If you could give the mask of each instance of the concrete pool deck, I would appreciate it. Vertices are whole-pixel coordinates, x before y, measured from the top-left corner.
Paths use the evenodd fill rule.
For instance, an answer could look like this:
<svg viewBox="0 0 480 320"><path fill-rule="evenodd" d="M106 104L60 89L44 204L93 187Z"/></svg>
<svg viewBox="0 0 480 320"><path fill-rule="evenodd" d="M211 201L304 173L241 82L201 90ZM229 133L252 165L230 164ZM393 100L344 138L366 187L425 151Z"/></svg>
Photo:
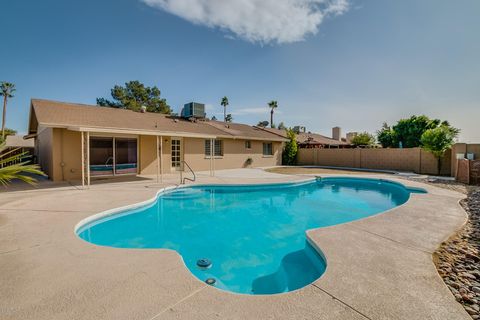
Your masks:
<svg viewBox="0 0 480 320"><path fill-rule="evenodd" d="M80 239L73 232L75 226L80 220L102 211L147 200L154 196L160 188L178 183L178 176L166 176L162 185L148 179L128 182L113 182L96 184L85 190L66 184L35 190L0 192L0 313L3 319L288 319L471 319L444 284L432 261L432 254L439 244L464 224L467 215L457 203L465 195L416 182L403 180L390 176L372 174L367 176L397 181L405 185L424 188L429 194L413 194L407 203L382 214L341 225L308 231L308 237L322 250L327 260L327 270L321 278L302 289L290 293L267 296L240 295L217 290L201 282L190 273L176 252L167 250L121 249L95 246ZM219 170L214 178L202 173L198 174L198 183L265 183L302 180L307 176L273 174L259 169Z"/></svg>

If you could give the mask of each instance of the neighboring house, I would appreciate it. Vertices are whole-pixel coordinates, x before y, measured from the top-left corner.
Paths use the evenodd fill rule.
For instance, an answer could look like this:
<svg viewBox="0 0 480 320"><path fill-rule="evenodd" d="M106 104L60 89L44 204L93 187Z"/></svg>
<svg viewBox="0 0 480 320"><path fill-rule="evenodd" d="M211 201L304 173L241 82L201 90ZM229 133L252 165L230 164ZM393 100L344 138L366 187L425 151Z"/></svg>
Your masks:
<svg viewBox="0 0 480 320"><path fill-rule="evenodd" d="M7 135L5 141L5 148L7 148L11 149L18 148L23 149L23 151L33 151L34 146L34 142L31 140L27 140L22 137L24 136L16 135Z"/></svg>
<svg viewBox="0 0 480 320"><path fill-rule="evenodd" d="M26 157L33 155L34 148L34 144L32 140L25 140L22 136L14 135L8 135L5 140L4 150L2 150L2 155L0 155L0 159L4 155L6 157L10 157L16 154L26 153L24 158L16 160L12 162L4 163L3 166L5 166L25 161L31 161L32 159Z"/></svg>
<svg viewBox="0 0 480 320"><path fill-rule="evenodd" d="M213 176L215 169L239 168L249 166L257 167L281 165L282 143L287 140L282 137L248 125L213 121L206 119L188 119L161 114L136 112L128 110L44 100L32 99L29 124L29 138L35 139L35 154L43 170L53 181L78 180L88 184L91 176L108 176L129 174L158 175L182 170L185 162L195 171L210 171Z"/></svg>
<svg viewBox="0 0 480 320"><path fill-rule="evenodd" d="M296 132L297 136L296 140L299 148L347 148L351 147L351 144L339 137L339 140L327 137L319 134L308 132ZM284 138L287 138L286 130L269 128L261 128L266 131L277 135Z"/></svg>

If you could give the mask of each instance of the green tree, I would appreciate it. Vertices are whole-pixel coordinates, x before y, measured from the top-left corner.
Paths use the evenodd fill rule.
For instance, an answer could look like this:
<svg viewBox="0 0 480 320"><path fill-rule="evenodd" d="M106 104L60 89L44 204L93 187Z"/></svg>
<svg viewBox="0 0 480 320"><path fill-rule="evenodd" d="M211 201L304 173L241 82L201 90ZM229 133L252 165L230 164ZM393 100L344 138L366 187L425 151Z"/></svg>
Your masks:
<svg viewBox="0 0 480 320"><path fill-rule="evenodd" d="M0 83L0 96L3 96L3 109L1 135L1 140L2 142L5 138L5 132L6 118L7 102L9 98L13 98L14 96L13 94L16 90L15 86L13 83L5 82L5 81Z"/></svg>
<svg viewBox="0 0 480 320"><path fill-rule="evenodd" d="M285 122L280 122L278 126L278 129L283 130L287 130L287 128L284 123Z"/></svg>
<svg viewBox="0 0 480 320"><path fill-rule="evenodd" d="M212 116L211 119L212 121L216 121L217 120L216 116Z"/></svg>
<svg viewBox="0 0 480 320"><path fill-rule="evenodd" d="M230 124L233 120L233 118L232 114L227 114L225 118L225 122L230 122Z"/></svg>
<svg viewBox="0 0 480 320"><path fill-rule="evenodd" d="M396 147L395 142L396 140L395 133L391 127L385 122L382 127L383 128L378 131L377 132L377 139L382 146L383 148Z"/></svg>
<svg viewBox="0 0 480 320"><path fill-rule="evenodd" d="M5 136L14 135L18 134L17 133L17 131L13 129L7 128L5 128Z"/></svg>
<svg viewBox="0 0 480 320"><path fill-rule="evenodd" d="M227 119L226 108L229 104L229 101L227 97L225 96L224 96L221 101L221 104L224 108L224 122L228 122Z"/></svg>
<svg viewBox="0 0 480 320"><path fill-rule="evenodd" d="M6 141L7 136L12 135L16 135L17 133L17 131L9 128L5 128L5 130L4 128L5 136L3 139L0 135L0 144L5 141Z"/></svg>
<svg viewBox="0 0 480 320"><path fill-rule="evenodd" d="M282 161L283 165L295 165L297 161L298 145L297 146L296 133L291 129L286 129L287 137L288 140L285 145L284 148L282 155Z"/></svg>
<svg viewBox="0 0 480 320"><path fill-rule="evenodd" d="M271 110L270 113L270 122L271 128L274 128L274 124L273 119L274 109L278 108L278 102L274 100L273 100L269 102L268 105Z"/></svg>
<svg viewBox="0 0 480 320"><path fill-rule="evenodd" d="M7 150L4 142L0 144L0 184L6 186L11 183L11 181L17 179L30 184L35 184L37 180L32 175L40 175L45 176L44 172L41 172L38 166L34 164L30 164L30 161L27 156L28 152L17 152L20 150L19 148Z"/></svg>
<svg viewBox="0 0 480 320"><path fill-rule="evenodd" d="M148 87L138 81L132 81L125 83L125 87L116 85L111 90L111 94L113 101L103 98L97 98L97 104L100 106L127 109L135 111L140 111L143 105L145 106L147 112L170 114L171 110L165 99L161 98L161 92L156 86Z"/></svg>
<svg viewBox="0 0 480 320"><path fill-rule="evenodd" d="M394 142L398 145L402 144L402 147L409 148L417 147L421 146L421 137L425 131L431 129L435 128L440 125L441 121L437 119L431 120L426 115L416 116L414 115L407 119L403 119L399 120L397 124L393 126L393 130L395 133L394 138L395 136Z"/></svg>
<svg viewBox="0 0 480 320"><path fill-rule="evenodd" d="M375 144L375 137L367 132L357 134L352 140L351 143L355 146L371 146Z"/></svg>
<svg viewBox="0 0 480 320"><path fill-rule="evenodd" d="M452 127L446 122L445 122L438 127L431 129L426 130L422 135L421 139L422 147L424 150L428 151L434 155L437 160L438 166L437 164L438 174L442 173L441 172L441 163L446 151L451 148L454 143L456 138L460 131L459 129Z"/></svg>
<svg viewBox="0 0 480 320"><path fill-rule="evenodd" d="M399 120L391 129L385 122L382 128L377 133L377 138L383 147L391 147L396 148L401 147L408 148L419 147L422 145L421 138L425 131L436 128L441 125L450 125L447 121L440 122L442 121L438 119L431 119L424 115L418 116L413 115L409 118Z"/></svg>

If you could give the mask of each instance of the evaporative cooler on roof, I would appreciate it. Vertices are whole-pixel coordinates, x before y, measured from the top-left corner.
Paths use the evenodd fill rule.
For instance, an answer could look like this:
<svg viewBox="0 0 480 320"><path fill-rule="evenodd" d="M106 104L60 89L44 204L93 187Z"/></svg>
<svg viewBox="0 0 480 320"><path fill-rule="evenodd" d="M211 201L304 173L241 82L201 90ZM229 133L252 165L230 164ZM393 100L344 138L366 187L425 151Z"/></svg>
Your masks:
<svg viewBox="0 0 480 320"><path fill-rule="evenodd" d="M187 118L205 118L206 114L205 113L205 105L200 103L193 102L185 104L182 110L182 117Z"/></svg>

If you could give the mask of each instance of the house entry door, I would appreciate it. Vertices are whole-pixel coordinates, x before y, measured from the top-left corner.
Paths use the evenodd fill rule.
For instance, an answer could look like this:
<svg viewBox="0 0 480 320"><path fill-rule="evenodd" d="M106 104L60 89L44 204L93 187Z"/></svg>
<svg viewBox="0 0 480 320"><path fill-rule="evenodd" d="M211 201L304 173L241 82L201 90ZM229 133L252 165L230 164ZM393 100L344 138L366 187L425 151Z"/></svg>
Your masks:
<svg viewBox="0 0 480 320"><path fill-rule="evenodd" d="M181 139L177 138L172 138L171 143L171 165L172 171L180 171L181 169L182 154L181 151Z"/></svg>

